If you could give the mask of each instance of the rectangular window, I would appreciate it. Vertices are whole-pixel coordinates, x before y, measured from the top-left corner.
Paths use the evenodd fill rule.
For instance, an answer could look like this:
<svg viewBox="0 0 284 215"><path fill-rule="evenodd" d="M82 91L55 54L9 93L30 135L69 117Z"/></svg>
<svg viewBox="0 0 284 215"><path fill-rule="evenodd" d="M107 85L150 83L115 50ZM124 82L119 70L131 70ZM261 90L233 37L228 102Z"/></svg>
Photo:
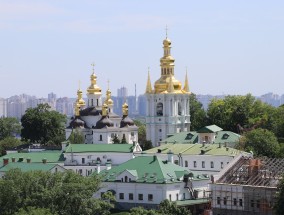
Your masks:
<svg viewBox="0 0 284 215"><path fill-rule="evenodd" d="M260 208L260 200L257 200L256 205L257 208Z"/></svg>
<svg viewBox="0 0 284 215"><path fill-rule="evenodd" d="M194 161L193 165L196 169L197 165L197 163L198 162Z"/></svg>
<svg viewBox="0 0 284 215"><path fill-rule="evenodd" d="M224 165L222 161L221 164L221 169L223 169Z"/></svg>
<svg viewBox="0 0 284 215"><path fill-rule="evenodd" d="M133 193L129 193L129 200L133 200Z"/></svg>
<svg viewBox="0 0 284 215"><path fill-rule="evenodd" d="M233 200L233 205L236 206L237 204L237 199L235 197Z"/></svg>
<svg viewBox="0 0 284 215"><path fill-rule="evenodd" d="M202 161L202 168L205 168L205 161Z"/></svg>
<svg viewBox="0 0 284 215"><path fill-rule="evenodd" d="M239 199L239 206L243 206L243 202L242 199Z"/></svg>
<svg viewBox="0 0 284 215"><path fill-rule="evenodd" d="M119 193L119 199L123 200L124 198L124 193Z"/></svg>
<svg viewBox="0 0 284 215"><path fill-rule="evenodd" d="M82 164L85 164L85 158L82 158Z"/></svg>
<svg viewBox="0 0 284 215"><path fill-rule="evenodd" d="M188 167L188 161L185 161L185 167Z"/></svg>
<svg viewBox="0 0 284 215"><path fill-rule="evenodd" d="M251 200L250 203L251 207L254 207L254 200Z"/></svg>
<svg viewBox="0 0 284 215"><path fill-rule="evenodd" d="M220 205L220 197L217 197L217 204Z"/></svg>
<svg viewBox="0 0 284 215"><path fill-rule="evenodd" d="M143 200L143 194L138 194L138 200Z"/></svg>
<svg viewBox="0 0 284 215"><path fill-rule="evenodd" d="M211 168L214 168L214 163L215 162L211 161Z"/></svg>
<svg viewBox="0 0 284 215"><path fill-rule="evenodd" d="M174 164L178 165L178 160L174 160Z"/></svg>
<svg viewBox="0 0 284 215"><path fill-rule="evenodd" d="M148 201L153 201L153 194L148 194Z"/></svg>
<svg viewBox="0 0 284 215"><path fill-rule="evenodd" d="M223 201L224 205L227 205L227 198L225 197L224 196Z"/></svg>

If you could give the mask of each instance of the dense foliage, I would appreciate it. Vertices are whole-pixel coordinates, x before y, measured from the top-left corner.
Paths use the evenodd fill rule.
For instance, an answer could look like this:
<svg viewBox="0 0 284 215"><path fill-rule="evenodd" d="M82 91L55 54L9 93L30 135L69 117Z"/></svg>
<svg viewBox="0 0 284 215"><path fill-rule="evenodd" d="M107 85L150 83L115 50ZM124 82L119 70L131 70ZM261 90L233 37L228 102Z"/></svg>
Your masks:
<svg viewBox="0 0 284 215"><path fill-rule="evenodd" d="M72 171L68 171L63 173L54 173L37 171L27 172L22 172L18 169L8 171L4 178L0 180L0 202L1 214L7 215L16 213L21 214L37 214L37 212L42 211L42 214L74 215L81 214L79 215L90 214L109 214L109 211L112 206L108 201L104 201L91 197L98 190L100 183L99 178L95 176L91 177L84 177L77 174Z"/></svg>
<svg viewBox="0 0 284 215"><path fill-rule="evenodd" d="M209 124L207 124L208 119L207 121L206 111L204 110L202 105L201 102L198 101L195 94L191 94L190 97L189 101L190 103L190 112L191 128L189 128L193 131L195 131Z"/></svg>
<svg viewBox="0 0 284 215"><path fill-rule="evenodd" d="M53 145L59 145L65 138L65 127L66 117L58 112L51 110L49 104L40 104L35 108L31 108L27 109L21 120L22 126L21 135L24 140L30 141L33 143L37 143Z"/></svg>
<svg viewBox="0 0 284 215"><path fill-rule="evenodd" d="M8 137L12 137L18 135L20 133L21 127L20 123L19 122L16 118L6 117L7 118L2 117L4 118L0 118L0 140L2 140Z"/></svg>
<svg viewBox="0 0 284 215"><path fill-rule="evenodd" d="M144 209L143 207L139 207L133 208L130 210L130 214L133 215L191 215L191 212L187 209L183 207L177 207L177 204L174 202L170 202L170 201L166 199L160 203L159 208L158 210L151 209L151 210Z"/></svg>
<svg viewBox="0 0 284 215"><path fill-rule="evenodd" d="M84 144L85 140L85 138L82 132L78 129L73 129L71 134L70 135L68 139L69 140L71 144Z"/></svg>
<svg viewBox="0 0 284 215"><path fill-rule="evenodd" d="M139 120L134 120L136 126L138 126L138 142L143 150L147 150L153 148L152 143L151 141L146 139L146 126L145 122L143 122Z"/></svg>
<svg viewBox="0 0 284 215"><path fill-rule="evenodd" d="M6 154L6 150L11 148L16 147L22 144L23 144L20 140L14 137L7 137L4 139L0 140L0 156L1 156L5 154Z"/></svg>

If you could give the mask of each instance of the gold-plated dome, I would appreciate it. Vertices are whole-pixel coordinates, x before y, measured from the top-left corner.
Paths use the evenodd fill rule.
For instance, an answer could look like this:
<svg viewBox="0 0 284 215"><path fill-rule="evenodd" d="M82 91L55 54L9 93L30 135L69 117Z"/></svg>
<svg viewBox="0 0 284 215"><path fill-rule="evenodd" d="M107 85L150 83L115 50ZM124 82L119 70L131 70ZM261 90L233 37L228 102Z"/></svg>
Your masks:
<svg viewBox="0 0 284 215"><path fill-rule="evenodd" d="M106 97L105 104L108 106L113 106L114 103L112 99L111 98L111 92L109 88L106 92Z"/></svg>
<svg viewBox="0 0 284 215"><path fill-rule="evenodd" d="M85 102L82 95L83 93L81 89L79 88L77 91L77 97L75 105L75 115L78 116L80 115L79 110L80 112L81 107L85 106Z"/></svg>
<svg viewBox="0 0 284 215"><path fill-rule="evenodd" d="M93 71L90 77L91 83L92 84L88 87L87 92L89 94L101 94L101 89L97 84L97 77L94 72L94 64L92 64L93 68Z"/></svg>
<svg viewBox="0 0 284 215"><path fill-rule="evenodd" d="M107 116L108 111L108 107L107 104L103 104L102 111L102 116Z"/></svg>
<svg viewBox="0 0 284 215"><path fill-rule="evenodd" d="M171 55L171 40L166 37L167 38L163 40L163 44L164 54L162 58L160 60L161 73L161 77L155 82L154 87L154 93L158 94L161 93L184 93L182 89L182 83L174 77L174 69L175 63L174 65L175 60Z"/></svg>
<svg viewBox="0 0 284 215"><path fill-rule="evenodd" d="M128 114L128 104L125 102L122 106L122 112L124 116L127 116Z"/></svg>

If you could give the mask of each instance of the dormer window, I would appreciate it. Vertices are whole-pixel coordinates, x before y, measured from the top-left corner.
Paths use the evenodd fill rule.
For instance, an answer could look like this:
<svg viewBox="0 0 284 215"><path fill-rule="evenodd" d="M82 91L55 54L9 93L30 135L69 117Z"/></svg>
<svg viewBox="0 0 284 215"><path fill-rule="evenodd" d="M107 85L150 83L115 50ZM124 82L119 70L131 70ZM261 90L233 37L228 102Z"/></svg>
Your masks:
<svg viewBox="0 0 284 215"><path fill-rule="evenodd" d="M228 139L229 135L230 134L225 133L224 135L223 133L222 139Z"/></svg>

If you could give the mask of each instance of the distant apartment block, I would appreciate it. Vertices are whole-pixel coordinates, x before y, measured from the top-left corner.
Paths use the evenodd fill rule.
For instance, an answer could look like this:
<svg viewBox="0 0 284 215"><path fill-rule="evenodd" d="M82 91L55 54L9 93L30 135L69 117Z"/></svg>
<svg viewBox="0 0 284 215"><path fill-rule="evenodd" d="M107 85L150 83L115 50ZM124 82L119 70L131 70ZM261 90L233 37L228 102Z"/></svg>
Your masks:
<svg viewBox="0 0 284 215"><path fill-rule="evenodd" d="M7 117L7 103L6 99L2 98L0 98L0 117Z"/></svg>

